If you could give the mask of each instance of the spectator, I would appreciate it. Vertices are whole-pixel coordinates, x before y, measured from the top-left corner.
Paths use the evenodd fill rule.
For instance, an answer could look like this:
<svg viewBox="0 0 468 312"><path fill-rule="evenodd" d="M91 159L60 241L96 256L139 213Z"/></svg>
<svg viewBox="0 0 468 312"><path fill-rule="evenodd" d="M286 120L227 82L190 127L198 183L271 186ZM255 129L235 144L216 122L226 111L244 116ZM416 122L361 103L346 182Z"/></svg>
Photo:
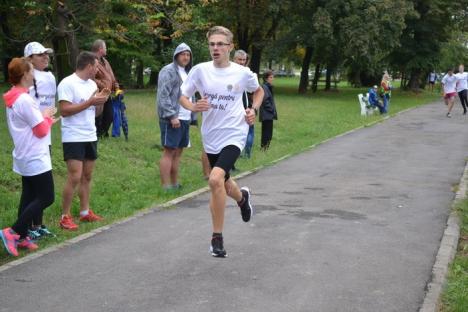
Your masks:
<svg viewBox="0 0 468 312"><path fill-rule="evenodd" d="M379 101L377 91L378 93L378 89L377 85L374 85L372 89L371 87L369 90L369 94L368 101L371 106L376 107L378 108L380 113L382 114L385 113L384 107L382 103Z"/></svg>
<svg viewBox="0 0 468 312"><path fill-rule="evenodd" d="M273 84L274 76L273 71L269 70L263 74L263 85L264 95L262 104L261 104L259 117L262 124L261 150L265 151L269 148L273 133L273 120L277 120L277 112L274 98L273 89Z"/></svg>
<svg viewBox="0 0 468 312"><path fill-rule="evenodd" d="M120 137L120 128L121 126L125 137L125 140L128 141L128 120L125 112L126 110L126 106L123 100L124 98L124 88L123 84L119 84L119 88L116 90L114 98L112 99L113 111L113 118L112 137Z"/></svg>
<svg viewBox="0 0 468 312"><path fill-rule="evenodd" d="M53 74L47 70L49 63L49 55L54 52L51 48L46 48L38 42L29 42L24 49L24 57L27 57L34 67L34 78L33 87L29 89L29 94L35 99L38 104L41 111L43 111L48 108L55 108L56 94L56 80ZM43 236L53 236L52 232L43 224L43 210L40 210L36 216L34 216L32 224L28 232L28 236L33 240L37 239ZM49 132L44 138L49 147L49 151L51 152L51 133Z"/></svg>
<svg viewBox="0 0 468 312"><path fill-rule="evenodd" d="M455 76L457 79L456 90L460 99L461 104L463 108L463 114L466 115L468 106L468 102L467 93L468 85L467 81L468 77L468 73L464 71L464 65L462 64L460 65L459 66L459 71Z"/></svg>
<svg viewBox="0 0 468 312"><path fill-rule="evenodd" d="M442 83L444 101L447 106L448 110L447 114L445 115L449 118L451 118L451 111L453 107L454 103L455 95L457 94L456 89L456 87L457 79L453 73L453 69L449 68L451 69L448 69L447 73L443 78L441 83Z"/></svg>
<svg viewBox="0 0 468 312"><path fill-rule="evenodd" d="M0 237L8 253L14 256L18 256L17 248L32 250L39 248L27 235L34 218L54 202L54 185L53 181L51 159L48 144L46 137L52 125L56 120L53 116L56 111L54 108L47 108L40 112L38 103L28 94L30 88L33 84L33 65L25 58L14 58L8 65L9 80L13 86L3 97L6 105L6 112L9 131L14 143L13 158L13 171L22 176L22 192L20 201L18 218L11 228L6 228L0 231Z"/></svg>
<svg viewBox="0 0 468 312"><path fill-rule="evenodd" d="M244 150L243 156L247 158L250 158L254 141L254 124L253 124L249 126L249 132L248 132L246 144ZM241 50L237 50L234 54L234 59L233 57L234 62L242 66L247 66L248 60L248 55L245 51ZM244 92L242 98L243 104L245 109L250 108L252 108L252 102L250 98L250 94L246 92Z"/></svg>
<svg viewBox="0 0 468 312"><path fill-rule="evenodd" d="M383 101L383 109L382 113L388 113L389 106L390 104L391 92L392 88L390 75L385 71L384 75L383 75L380 87L380 96L382 97Z"/></svg>
<svg viewBox="0 0 468 312"><path fill-rule="evenodd" d="M94 41L92 48L92 52L96 54L98 58L98 67L96 75L93 79L97 85L99 90L108 89L112 92L115 92L119 87L110 64L105 57L107 54L107 50L106 43L100 39ZM100 138L109 136L108 132L113 120L113 110L111 97L109 97L103 107L96 106L96 120L95 120L97 135Z"/></svg>
<svg viewBox="0 0 468 312"><path fill-rule="evenodd" d="M210 207L212 218L213 232L210 249L213 257L227 257L223 241L224 214L227 196L233 198L238 204L244 222L248 222L253 214L253 210L250 200L250 191L247 187L239 188L229 173L245 144L249 124L254 122L256 110L261 103L263 92L258 83L257 76L247 68L229 61L229 55L233 48L233 33L223 26L214 26L207 33L208 44L212 61L198 64L191 71L181 87L182 95L179 100L184 107L193 111L203 111L203 121L201 130L203 145L212 169L209 178L209 184L211 192ZM242 96L244 91L253 92L253 109L243 109ZM197 90L203 98L194 103L189 100Z"/></svg>
<svg viewBox="0 0 468 312"><path fill-rule="evenodd" d="M159 117L159 121L161 137L161 144L164 148L159 167L161 182L163 189L167 191L180 189L181 185L178 181L180 159L184 148L188 147L190 142L189 131L191 119L191 111L186 109L180 105L179 100L181 93L180 88L183 82L187 79L188 73L192 65L192 55L190 47L186 43L182 43L176 47L173 57L173 62L163 67L159 74L157 93L157 109Z"/></svg>
<svg viewBox="0 0 468 312"><path fill-rule="evenodd" d="M429 85L431 92L433 92L434 86L436 82L438 77L437 76L436 72L433 70L432 70L428 77Z"/></svg>
<svg viewBox="0 0 468 312"><path fill-rule="evenodd" d="M105 88L98 93L97 84L93 81L99 66L96 54L84 51L77 56L75 73L63 79L58 86L58 98L61 115L63 116L61 128L64 158L67 168L67 179L64 185L62 203L62 216L59 225L65 230L75 230L79 227L74 222L70 212L75 189L79 186L80 212L80 221L85 222L99 221L103 218L95 214L90 208L89 203L92 175L97 157L97 139L95 123L95 112L97 106L102 106L108 99L111 90Z"/></svg>

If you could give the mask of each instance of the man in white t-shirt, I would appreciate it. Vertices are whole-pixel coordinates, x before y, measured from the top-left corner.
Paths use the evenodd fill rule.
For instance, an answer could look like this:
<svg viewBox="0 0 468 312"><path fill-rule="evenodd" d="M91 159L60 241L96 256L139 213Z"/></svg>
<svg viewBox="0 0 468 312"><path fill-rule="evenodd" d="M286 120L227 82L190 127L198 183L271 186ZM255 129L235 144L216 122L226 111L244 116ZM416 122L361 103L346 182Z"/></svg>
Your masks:
<svg viewBox="0 0 468 312"><path fill-rule="evenodd" d="M442 85L444 101L448 108L448 111L446 115L449 118L451 118L451 111L453 107L456 94L456 87L457 79L453 73L453 69L449 68L451 69L448 69L447 73L443 78L441 82Z"/></svg>
<svg viewBox="0 0 468 312"><path fill-rule="evenodd" d="M236 200L241 211L242 218L245 222L249 221L253 213L253 208L250 202L250 190L244 186L241 190L231 177L229 173L245 145L249 126L254 122L256 114L263 98L263 90L260 86L256 75L248 68L229 61L230 53L233 48L233 33L223 26L214 26L208 31L207 36L212 61L199 64L192 68L187 78L181 86L182 95L179 100L184 107L194 112L203 112L203 120L201 131L204 148L212 168L209 178L209 186L211 191L210 208L212 216L213 232L211 243L211 252L214 257L226 257L227 253L224 248L222 232L224 225L224 215L227 195ZM253 99L252 108L244 109L242 101L244 91L253 92ZM203 98L192 104L190 99L197 90Z"/></svg>
<svg viewBox="0 0 468 312"><path fill-rule="evenodd" d="M109 89L104 89L97 94L97 86L93 79L97 70L98 62L96 54L84 51L79 54L76 61L76 72L63 79L58 86L58 98L62 120L61 130L64 155L68 173L67 180L64 186L62 204L62 216L59 225L64 229L75 230L79 227L74 222L70 213L72 201L75 189L79 186L80 209L80 222L90 222L102 220L100 216L96 215L89 207L89 200L92 174L97 156L97 139L95 123L95 107L105 103L110 93Z"/></svg>
<svg viewBox="0 0 468 312"><path fill-rule="evenodd" d="M457 79L456 90L460 99L461 104L463 108L464 112L463 114L466 115L468 106L468 94L467 96L468 88L468 73L464 71L464 65L460 63L458 73L454 75Z"/></svg>
<svg viewBox="0 0 468 312"><path fill-rule="evenodd" d="M181 188L178 178L180 159L184 148L188 147L190 141L189 132L191 117L191 112L180 105L179 100L181 95L180 91L180 87L187 77L192 64L192 55L190 47L186 43L182 43L174 50L173 62L163 67L160 72L158 77L157 100L157 108L159 120L161 139L161 144L164 148L159 165L161 182L163 189L167 191L176 190Z"/></svg>

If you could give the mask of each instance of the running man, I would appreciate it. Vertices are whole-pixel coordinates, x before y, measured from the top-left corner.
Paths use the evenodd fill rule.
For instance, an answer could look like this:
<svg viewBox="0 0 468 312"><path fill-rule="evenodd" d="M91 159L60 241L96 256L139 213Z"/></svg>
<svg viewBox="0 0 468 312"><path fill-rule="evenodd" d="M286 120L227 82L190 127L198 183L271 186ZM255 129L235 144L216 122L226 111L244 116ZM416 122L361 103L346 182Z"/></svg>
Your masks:
<svg viewBox="0 0 468 312"><path fill-rule="evenodd" d="M454 75L457 79L456 91L457 91L461 104L463 108L463 114L466 115L468 106L468 98L467 94L468 90L468 73L464 71L464 65L460 63L458 73Z"/></svg>
<svg viewBox="0 0 468 312"><path fill-rule="evenodd" d="M451 118L451 111L454 105L454 100L457 93L456 91L456 87L457 79L453 73L453 69L449 68L451 69L448 69L447 73L443 78L441 82L443 90L443 93L444 101L448 108L448 111L446 115L449 118Z"/></svg>
<svg viewBox="0 0 468 312"><path fill-rule="evenodd" d="M212 61L199 64L192 69L181 87L182 95L179 102L186 108L195 112L203 112L203 122L201 130L203 144L212 168L209 178L209 185L211 192L210 207L212 218L213 233L211 243L211 254L215 257L226 257L227 253L224 248L222 232L223 232L226 201L227 196L233 198L240 208L243 221L248 222L254 212L250 202L250 190L246 187L239 188L235 181L230 177L229 173L245 145L249 127L254 122L257 111L261 104L263 97L263 91L258 82L256 74L246 67L229 61L230 53L233 49L233 33L228 29L221 26L214 26L208 31L207 36ZM253 99L252 108L243 109L242 96L244 91L253 92ZM197 90L203 98L192 104L190 99Z"/></svg>

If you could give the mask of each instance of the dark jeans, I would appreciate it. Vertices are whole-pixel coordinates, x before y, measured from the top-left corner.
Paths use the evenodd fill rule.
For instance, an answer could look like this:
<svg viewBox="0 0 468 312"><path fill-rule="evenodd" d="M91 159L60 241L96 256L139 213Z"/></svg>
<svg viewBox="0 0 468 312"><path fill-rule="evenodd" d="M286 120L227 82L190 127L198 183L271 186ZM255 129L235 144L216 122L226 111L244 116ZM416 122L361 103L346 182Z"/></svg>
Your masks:
<svg viewBox="0 0 468 312"><path fill-rule="evenodd" d="M96 132L98 137L102 137L103 136L108 137L109 135L108 131L113 121L113 112L112 101L110 97L107 100L104 105L102 114L99 116L95 118Z"/></svg>
<svg viewBox="0 0 468 312"><path fill-rule="evenodd" d="M467 89L461 90L463 91L458 92L458 96L459 96L462 107L463 107L464 113L466 113L468 106Z"/></svg>
<svg viewBox="0 0 468 312"><path fill-rule="evenodd" d="M273 130L273 120L264 120L263 122L262 120L261 140L261 149L265 150L268 149L272 138Z"/></svg>
<svg viewBox="0 0 468 312"><path fill-rule="evenodd" d="M13 230L23 238L27 235L27 231L32 224L41 225L42 221L43 210L49 206L54 202L54 185L52 171L47 171L47 172L34 176L22 176L22 191L18 215L18 219L12 227Z"/></svg>

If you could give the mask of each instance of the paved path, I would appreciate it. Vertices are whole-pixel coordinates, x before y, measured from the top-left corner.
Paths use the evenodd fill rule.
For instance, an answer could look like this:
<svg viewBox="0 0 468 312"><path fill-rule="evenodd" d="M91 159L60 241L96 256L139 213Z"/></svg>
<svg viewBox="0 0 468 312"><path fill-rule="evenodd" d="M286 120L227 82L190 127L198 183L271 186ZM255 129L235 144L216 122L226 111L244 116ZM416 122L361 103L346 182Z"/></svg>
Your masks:
<svg viewBox="0 0 468 312"><path fill-rule="evenodd" d="M460 180L468 151L468 120L456 112L451 120L445 117L443 104L436 103L413 110L380 123L333 140L240 180L238 184L251 186L257 214L248 225L242 222L237 208L230 202L226 215L225 245L229 255L227 259L212 258L208 252L210 237L210 218L207 206L208 195L204 194L182 203L175 209L152 213L75 244L0 273L0 311L123 311L371 311L417 311L422 301L454 195L452 187Z"/></svg>

